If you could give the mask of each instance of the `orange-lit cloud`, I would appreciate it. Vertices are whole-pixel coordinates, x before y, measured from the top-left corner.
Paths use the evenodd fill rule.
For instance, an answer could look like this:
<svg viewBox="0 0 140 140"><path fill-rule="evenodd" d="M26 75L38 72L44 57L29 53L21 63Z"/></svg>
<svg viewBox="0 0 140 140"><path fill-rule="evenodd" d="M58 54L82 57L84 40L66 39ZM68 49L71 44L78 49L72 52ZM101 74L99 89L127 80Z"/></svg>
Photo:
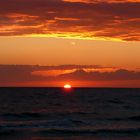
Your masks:
<svg viewBox="0 0 140 140"><path fill-rule="evenodd" d="M77 70L75 69L71 69L73 70L54 70L40 71L36 71L32 72L32 75L44 76L48 77L46 76L54 76L52 77L58 76L62 74L68 74L73 72Z"/></svg>
<svg viewBox="0 0 140 140"><path fill-rule="evenodd" d="M110 0L112 1L104 0L45 0L27 0L29 1L21 0L6 0L4 1L0 1L0 36L18 36L22 35L27 36L38 36L55 37L91 39L108 39L117 40L136 41L140 40L140 0Z"/></svg>
<svg viewBox="0 0 140 140"><path fill-rule="evenodd" d="M32 75L44 76L48 77L46 76L53 76L51 77L59 76L65 74L73 73L77 71L78 69L82 69L86 72L95 72L100 71L101 73L106 72L113 72L119 69L115 68L102 68L104 67L99 68L92 66L90 68L90 66L87 68L83 66L80 67L82 68L77 68L79 67L75 65L75 68L71 69L73 68L67 69L60 69L56 70L58 69L54 70L53 69L51 70L44 70L34 71L33 70ZM93 67L95 68L92 68Z"/></svg>
<svg viewBox="0 0 140 140"><path fill-rule="evenodd" d="M0 86L19 86L17 85L24 86L28 85L37 86L37 85L56 86L58 82L59 83L65 83L67 80L76 85L83 86L81 83L86 83L84 86L88 86L94 84L95 85L100 83L102 87L108 85L108 86L119 85L119 83L124 84L128 87L132 87L135 86L140 87L140 72L138 71L132 71L124 69L111 68L107 68L99 66L93 65L89 66L87 65L71 65L51 66L45 66L17 65L0 65Z"/></svg>

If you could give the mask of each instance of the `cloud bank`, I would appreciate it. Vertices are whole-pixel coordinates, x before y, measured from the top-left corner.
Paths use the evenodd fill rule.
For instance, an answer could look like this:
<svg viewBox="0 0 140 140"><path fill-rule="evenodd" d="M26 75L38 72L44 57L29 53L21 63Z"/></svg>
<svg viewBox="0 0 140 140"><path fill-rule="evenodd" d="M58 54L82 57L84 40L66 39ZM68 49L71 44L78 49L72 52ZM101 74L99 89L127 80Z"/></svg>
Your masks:
<svg viewBox="0 0 140 140"><path fill-rule="evenodd" d="M103 67L96 65L71 65L51 66L43 66L33 65L35 66L27 65L0 65L0 86L5 85L13 85L13 82L16 86L16 84L24 82L24 83L33 82L56 82L71 81L90 82L94 82L98 81L102 82L106 81L112 83L110 82L121 81L131 81L132 84L134 80L140 81L140 72L138 71L131 71L124 69L109 68ZM57 74L57 71L62 71L62 72L56 75L46 75L42 74L41 75L41 71L47 73L47 72L50 73L50 71L55 71ZM35 73L39 71L40 73ZM110 69L109 71L106 69ZM68 70L67 71L67 72L64 71ZM70 71L73 70L75 71Z"/></svg>
<svg viewBox="0 0 140 140"><path fill-rule="evenodd" d="M112 1L104 0L45 0L27 0L29 1L21 0L5 0L0 2L0 36L19 36L23 35L36 36L59 37L75 38L94 39L110 39L130 41L140 41L140 4L139 0L110 0Z"/></svg>

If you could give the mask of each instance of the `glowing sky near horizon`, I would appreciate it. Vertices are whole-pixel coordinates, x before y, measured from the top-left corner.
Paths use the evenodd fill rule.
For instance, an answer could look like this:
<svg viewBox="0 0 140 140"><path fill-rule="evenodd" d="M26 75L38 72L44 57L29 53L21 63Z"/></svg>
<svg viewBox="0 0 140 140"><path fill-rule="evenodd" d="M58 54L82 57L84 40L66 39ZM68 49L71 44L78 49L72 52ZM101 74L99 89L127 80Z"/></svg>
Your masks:
<svg viewBox="0 0 140 140"><path fill-rule="evenodd" d="M6 0L4 1L0 1L0 78L3 79L4 83L0 79L0 86L5 85L62 85L66 82L72 81L71 82L79 86L89 85L106 86L119 86L119 81L121 80L122 85L127 86L135 85L140 88L140 80L139 76L140 66L140 1L138 0L59 0L27 0L29 1L21 0ZM49 66L56 66L57 69L36 68L32 69L32 65ZM14 67L14 65L28 65L30 68L22 68ZM59 69L60 65L67 65L69 66L63 69ZM89 66L92 65L96 65L100 66L99 68ZM9 64L13 67L8 68ZM78 79L79 75L83 78ZM51 80L55 77L54 82ZM93 76L93 80L89 78ZM12 77L13 74L16 78ZM68 67L74 67L72 69ZM107 79L103 78L107 76ZM22 83L18 83L19 80Z"/></svg>

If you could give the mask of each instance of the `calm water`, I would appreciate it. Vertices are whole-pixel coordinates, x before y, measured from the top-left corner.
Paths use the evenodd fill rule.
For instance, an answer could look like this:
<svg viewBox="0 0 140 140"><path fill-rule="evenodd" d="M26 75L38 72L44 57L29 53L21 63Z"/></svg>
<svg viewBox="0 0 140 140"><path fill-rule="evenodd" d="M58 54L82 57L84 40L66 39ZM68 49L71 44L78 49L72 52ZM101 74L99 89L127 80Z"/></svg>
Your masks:
<svg viewBox="0 0 140 140"><path fill-rule="evenodd" d="M77 88L69 90L65 90L60 88L0 88L0 140L139 140L140 138L140 89L111 89L81 88Z"/></svg>

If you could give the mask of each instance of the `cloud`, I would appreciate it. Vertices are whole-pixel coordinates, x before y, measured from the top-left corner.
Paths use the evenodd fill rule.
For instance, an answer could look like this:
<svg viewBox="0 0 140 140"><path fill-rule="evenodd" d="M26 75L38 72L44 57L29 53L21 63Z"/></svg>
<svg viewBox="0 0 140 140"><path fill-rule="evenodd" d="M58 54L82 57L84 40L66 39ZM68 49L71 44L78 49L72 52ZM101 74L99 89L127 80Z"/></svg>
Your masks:
<svg viewBox="0 0 140 140"><path fill-rule="evenodd" d="M95 0L97 1L89 0L78 0L76 3L72 0L62 1L64 0L27 0L29 1L21 0L6 0L4 1L0 1L0 35L3 36L30 35L28 36L40 36L63 37L72 38L105 39L113 39L131 41L140 41L140 2L136 0L119 0L121 1L113 0L108 2L107 0Z"/></svg>
<svg viewBox="0 0 140 140"><path fill-rule="evenodd" d="M73 2L78 2L91 3L97 3L101 2L114 3L118 3L131 2L139 2L139 0L64 0L62 1Z"/></svg>
<svg viewBox="0 0 140 140"><path fill-rule="evenodd" d="M67 65L51 66L47 66L31 65L0 65L0 82L10 82L27 81L34 81L43 80L47 80L46 75L45 77L43 73L45 72L46 74L52 72L54 73L55 71L56 73L59 72L61 74L65 73L65 71L70 71L70 72L74 70L75 69L104 69L104 67L97 65Z"/></svg>
<svg viewBox="0 0 140 140"><path fill-rule="evenodd" d="M112 70L108 71L103 70L108 68L94 65L92 66L84 65L86 66L78 65L71 65L51 66L44 66L32 65L34 66L28 65L23 66L21 65L0 65L0 86L7 85L7 86L12 85L17 85L20 83L28 83L28 82L32 83L36 82L40 83L40 82L44 83L49 82L58 82L71 81L90 82L110 82L110 86L111 85L113 80L113 82L120 81L132 81L128 84L132 84L134 80L135 81L140 81L140 72L138 71L128 71L130 70L112 68ZM52 72L53 74L54 73L54 71L59 73L53 75L48 73ZM42 74L41 74L41 71L46 73L46 75ZM93 71L86 71L86 68L91 70ZM37 73L34 73L39 71L40 73L36 74ZM94 67L94 70L92 70L93 69ZM74 71L72 70L75 69ZM99 69L100 67L100 71Z"/></svg>
<svg viewBox="0 0 140 140"><path fill-rule="evenodd" d="M120 80L140 80L140 72L130 71L124 69L120 69L112 72L102 72L98 71L92 72L87 72L83 70L78 70L69 74L64 74L57 77L59 79L64 79L62 80L69 78L67 79L74 80L80 80L84 81L82 80L89 81L105 81Z"/></svg>

